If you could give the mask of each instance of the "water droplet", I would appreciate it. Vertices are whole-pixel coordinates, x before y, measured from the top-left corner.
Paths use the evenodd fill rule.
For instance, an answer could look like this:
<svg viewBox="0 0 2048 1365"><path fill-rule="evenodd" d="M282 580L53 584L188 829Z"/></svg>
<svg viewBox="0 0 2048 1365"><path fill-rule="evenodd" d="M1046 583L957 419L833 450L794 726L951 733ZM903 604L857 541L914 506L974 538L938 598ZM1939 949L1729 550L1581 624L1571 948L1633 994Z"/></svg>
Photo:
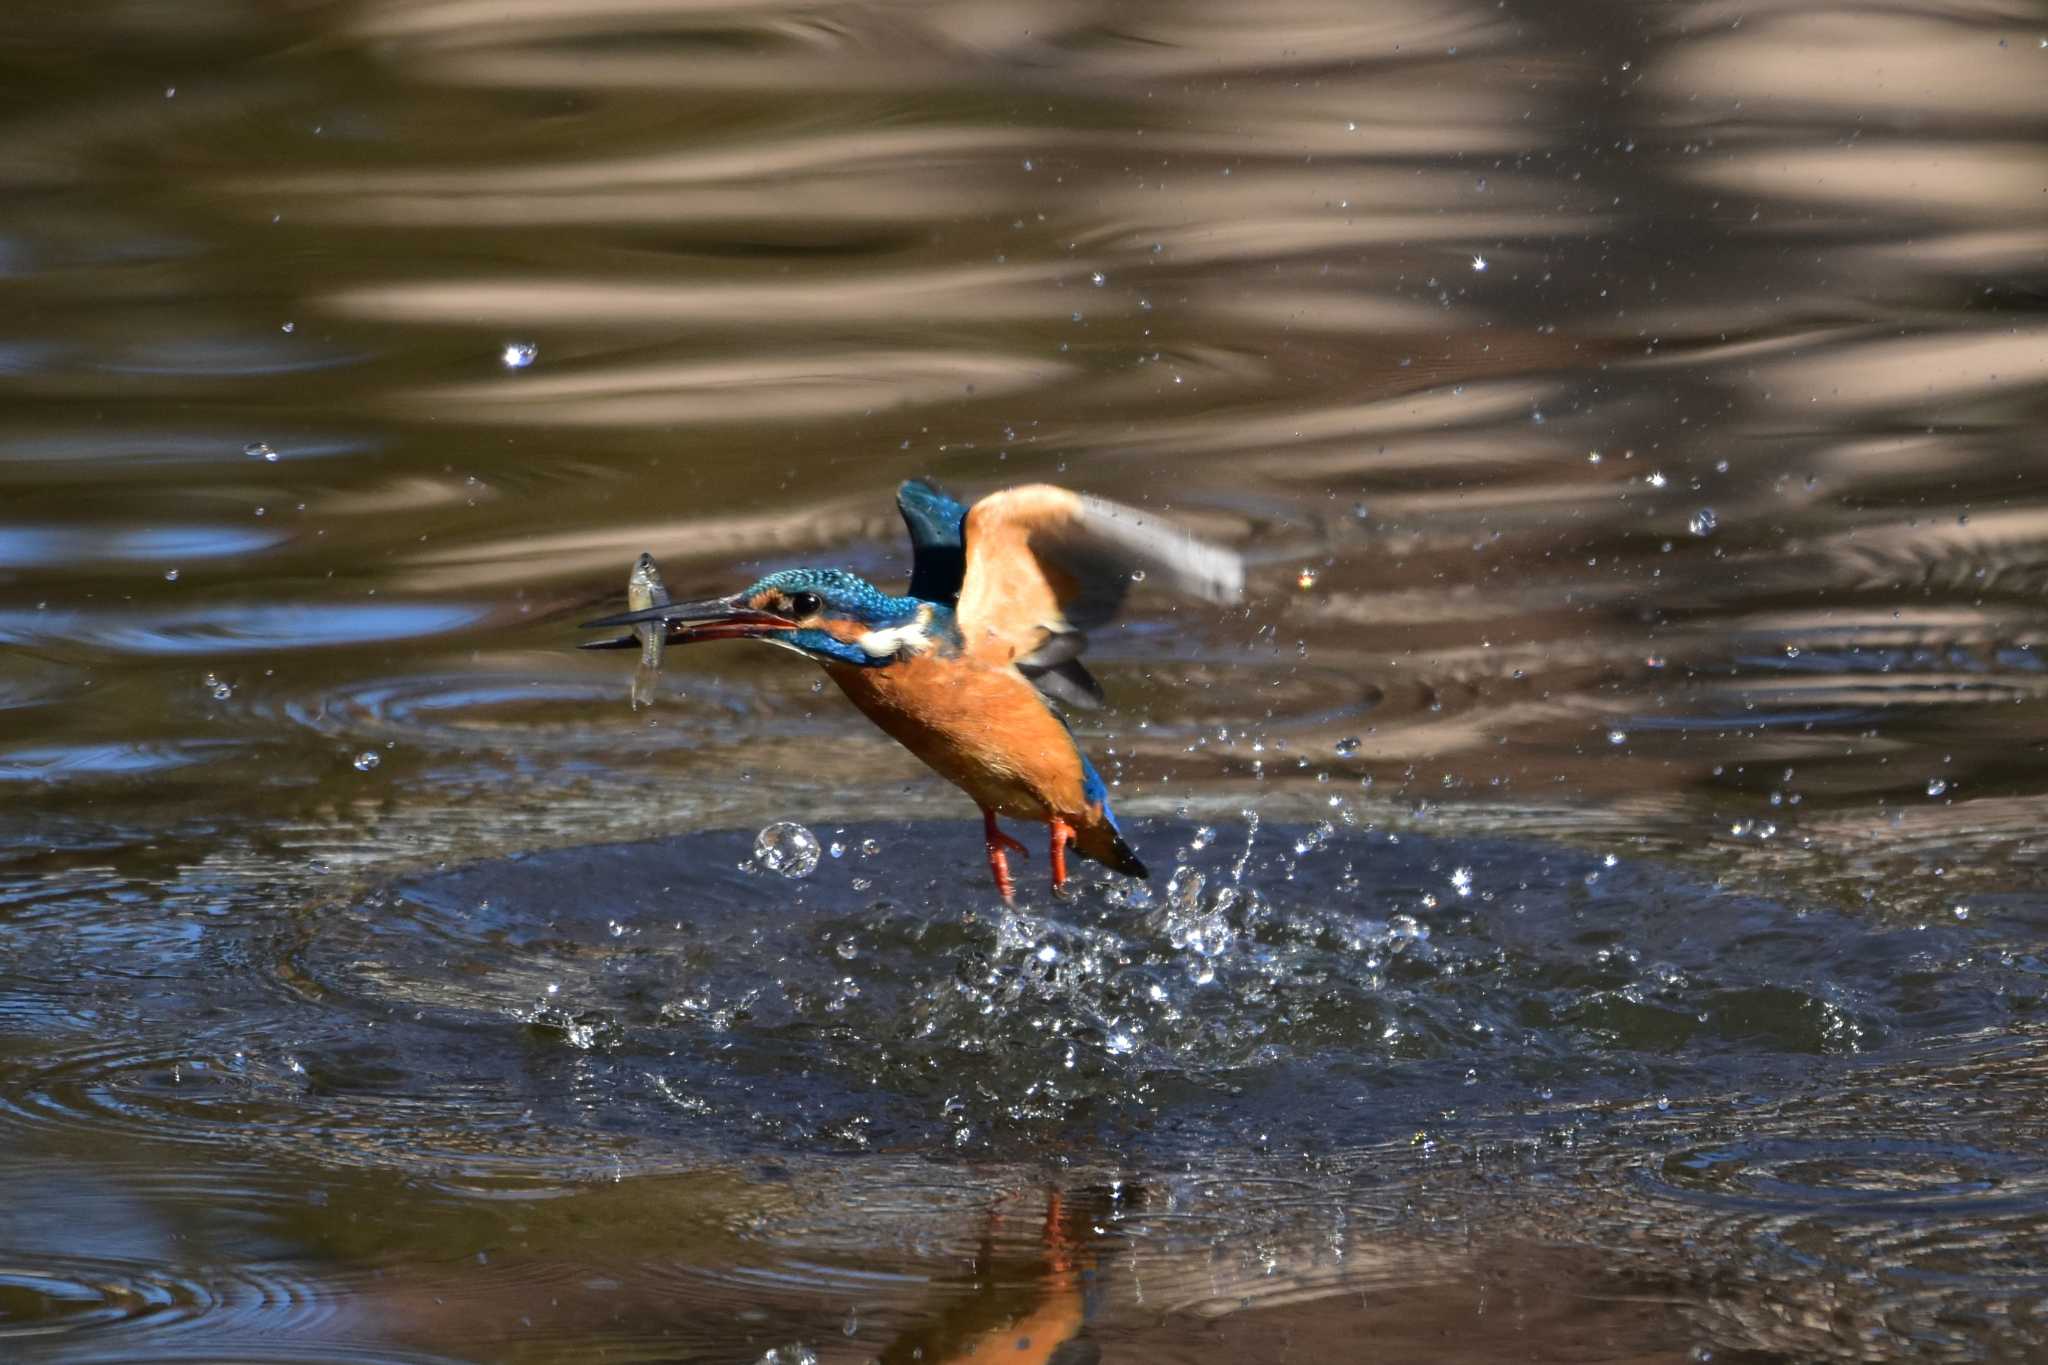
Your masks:
<svg viewBox="0 0 2048 1365"><path fill-rule="evenodd" d="M762 868L791 879L807 876L814 870L819 860L820 845L815 835L801 824L785 821L767 825L757 835L754 851L754 861Z"/></svg>
<svg viewBox="0 0 2048 1365"><path fill-rule="evenodd" d="M1668 1096L1659 1096L1656 1102L1656 1108L1661 1112L1669 1111L1670 1103Z"/></svg>
<svg viewBox="0 0 2048 1365"><path fill-rule="evenodd" d="M1653 489L1664 489L1668 483L1667 477L1660 471L1654 471L1645 478L1645 482Z"/></svg>
<svg viewBox="0 0 2048 1365"><path fill-rule="evenodd" d="M1318 577L1318 571L1311 567L1303 567L1297 574L1297 585L1301 590L1306 591L1314 587Z"/></svg>
<svg viewBox="0 0 2048 1365"><path fill-rule="evenodd" d="M1092 284L1096 287L1102 287L1106 285L1107 281L1105 274L1099 270L1091 274L1090 279Z"/></svg>
<svg viewBox="0 0 2048 1365"><path fill-rule="evenodd" d="M164 577L167 582L175 582L179 580L180 574L180 570L176 568L172 568L165 571Z"/></svg>
<svg viewBox="0 0 2048 1365"><path fill-rule="evenodd" d="M1625 743L1628 737L1627 732L1621 729L1613 729L1608 732L1607 738L1611 745L1620 745Z"/></svg>
<svg viewBox="0 0 2048 1365"><path fill-rule="evenodd" d="M1339 740L1334 747L1336 754L1348 756L1357 753L1362 745L1359 737L1351 736Z"/></svg>
<svg viewBox="0 0 2048 1365"><path fill-rule="evenodd" d="M289 335L295 331L295 323L291 321L285 321L281 326L280 330Z"/></svg>
<svg viewBox="0 0 2048 1365"><path fill-rule="evenodd" d="M537 345L525 342L512 342L505 345L501 353L501 362L506 369L520 370L530 367L538 357Z"/></svg>
<svg viewBox="0 0 2048 1365"><path fill-rule="evenodd" d="M1970 915L1970 907L1966 904L1954 906L1953 911L1954 917L1960 921L1967 921Z"/></svg>
<svg viewBox="0 0 2048 1365"><path fill-rule="evenodd" d="M1471 260L1471 268L1476 273L1484 273L1488 268L1488 263L1482 255L1475 254Z"/></svg>
<svg viewBox="0 0 2048 1365"><path fill-rule="evenodd" d="M879 854L881 846L877 840L870 838L863 841L860 846L860 855L864 858L871 858Z"/></svg>
<svg viewBox="0 0 2048 1365"><path fill-rule="evenodd" d="M280 457L276 451L266 443L259 441L247 443L244 448L245 455L274 463L278 461Z"/></svg>
<svg viewBox="0 0 2048 1365"><path fill-rule="evenodd" d="M1450 880L1453 887L1460 897L1468 897L1472 894L1473 874L1471 867L1458 867L1452 872Z"/></svg>
<svg viewBox="0 0 2048 1365"><path fill-rule="evenodd" d="M1926 794L1931 798L1937 798L1943 796L1949 787L1945 780L1938 778L1928 780L1926 787Z"/></svg>
<svg viewBox="0 0 2048 1365"><path fill-rule="evenodd" d="M1216 832L1212 827L1202 826L1197 829L1191 840L1190 845L1191 849L1198 851L1209 846L1216 839Z"/></svg>
<svg viewBox="0 0 2048 1365"><path fill-rule="evenodd" d="M1697 537L1707 537L1716 530L1718 523L1717 516L1711 507L1698 509L1691 517L1688 524L1691 534Z"/></svg>
<svg viewBox="0 0 2048 1365"><path fill-rule="evenodd" d="M1130 580L1135 583L1145 581L1146 577L1146 571L1142 569L1133 569L1130 574Z"/></svg>
<svg viewBox="0 0 2048 1365"><path fill-rule="evenodd" d="M358 771L367 772L376 768L381 762L380 755L371 750L365 750L356 755L353 761L353 765Z"/></svg>

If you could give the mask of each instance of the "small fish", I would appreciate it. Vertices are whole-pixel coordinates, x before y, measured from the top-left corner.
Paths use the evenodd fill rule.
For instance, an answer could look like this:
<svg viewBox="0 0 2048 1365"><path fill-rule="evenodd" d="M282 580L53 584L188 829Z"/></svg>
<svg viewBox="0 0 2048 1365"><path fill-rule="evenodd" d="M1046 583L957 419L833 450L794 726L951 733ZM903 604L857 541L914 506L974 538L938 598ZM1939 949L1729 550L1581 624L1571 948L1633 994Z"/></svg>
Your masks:
<svg viewBox="0 0 2048 1365"><path fill-rule="evenodd" d="M635 672L631 696L633 708L654 703L656 678L662 662L666 631L665 622L653 621L634 625L633 631L641 643L641 661ZM629 609L633 611L668 605L671 600L652 555L643 552L636 561L628 578L627 595Z"/></svg>

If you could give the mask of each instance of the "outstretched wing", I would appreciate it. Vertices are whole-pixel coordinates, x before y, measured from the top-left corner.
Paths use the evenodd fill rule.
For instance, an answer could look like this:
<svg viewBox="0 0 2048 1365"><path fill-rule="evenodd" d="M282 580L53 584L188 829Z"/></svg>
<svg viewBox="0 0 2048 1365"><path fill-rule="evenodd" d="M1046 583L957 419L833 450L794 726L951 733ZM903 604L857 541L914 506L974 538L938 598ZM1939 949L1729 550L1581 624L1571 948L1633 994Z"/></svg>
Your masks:
<svg viewBox="0 0 2048 1365"><path fill-rule="evenodd" d="M964 524L968 508L933 486L920 480L909 480L898 487L897 502L912 544L913 564L908 591L910 596L951 606L957 601L964 574Z"/></svg>
<svg viewBox="0 0 2048 1365"><path fill-rule="evenodd" d="M1049 485L1030 485L1000 491L974 504L965 521L965 572L956 617L968 648L985 656L1012 661L1050 695L1072 701L1071 690L1099 702L1100 691L1078 663L1087 631L1112 620L1136 581L1215 603L1236 602L1243 592L1243 564L1235 552L1200 540L1150 513Z"/></svg>

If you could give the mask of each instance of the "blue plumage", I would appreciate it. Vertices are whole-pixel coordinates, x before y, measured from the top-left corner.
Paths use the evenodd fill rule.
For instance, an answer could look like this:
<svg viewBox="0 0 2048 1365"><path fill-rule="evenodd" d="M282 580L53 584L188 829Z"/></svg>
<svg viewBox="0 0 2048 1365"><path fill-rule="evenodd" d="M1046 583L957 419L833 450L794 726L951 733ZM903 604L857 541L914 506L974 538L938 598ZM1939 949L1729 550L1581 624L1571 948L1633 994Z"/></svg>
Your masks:
<svg viewBox="0 0 2048 1365"><path fill-rule="evenodd" d="M928 483L911 479L899 487L896 501L912 542L913 566L908 589L910 596L950 606L955 605L964 580L965 562L964 526L968 508Z"/></svg>
<svg viewBox="0 0 2048 1365"><path fill-rule="evenodd" d="M920 648L955 653L962 640L951 607L912 596L891 596L852 572L837 569L797 568L771 573L740 592L737 598L748 603L797 602L805 593L818 598L817 617L856 624L864 633L914 631ZM785 631L770 640L816 658L870 669L896 662L899 652L866 648L860 638L847 638L821 625Z"/></svg>
<svg viewBox="0 0 2048 1365"><path fill-rule="evenodd" d="M769 574L741 591L739 597L750 602L767 593L791 597L806 591L819 595L831 613L879 628L903 623L914 618L920 603L915 596L897 597L885 593L853 573L838 569L796 568Z"/></svg>

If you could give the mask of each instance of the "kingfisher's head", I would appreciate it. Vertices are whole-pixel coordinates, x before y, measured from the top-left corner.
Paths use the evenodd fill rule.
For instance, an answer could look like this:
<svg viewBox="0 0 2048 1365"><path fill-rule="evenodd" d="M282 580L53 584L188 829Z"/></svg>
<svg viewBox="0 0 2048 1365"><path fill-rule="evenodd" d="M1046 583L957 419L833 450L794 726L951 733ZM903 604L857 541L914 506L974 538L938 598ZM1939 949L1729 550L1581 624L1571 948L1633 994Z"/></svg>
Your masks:
<svg viewBox="0 0 2048 1365"><path fill-rule="evenodd" d="M686 644L715 639L754 638L797 651L822 663L877 667L933 649L948 626L939 619L947 609L915 598L890 596L854 574L840 570L801 568L772 573L728 597L660 606L588 623L592 626L635 625L658 620L665 623L667 644Z"/></svg>

